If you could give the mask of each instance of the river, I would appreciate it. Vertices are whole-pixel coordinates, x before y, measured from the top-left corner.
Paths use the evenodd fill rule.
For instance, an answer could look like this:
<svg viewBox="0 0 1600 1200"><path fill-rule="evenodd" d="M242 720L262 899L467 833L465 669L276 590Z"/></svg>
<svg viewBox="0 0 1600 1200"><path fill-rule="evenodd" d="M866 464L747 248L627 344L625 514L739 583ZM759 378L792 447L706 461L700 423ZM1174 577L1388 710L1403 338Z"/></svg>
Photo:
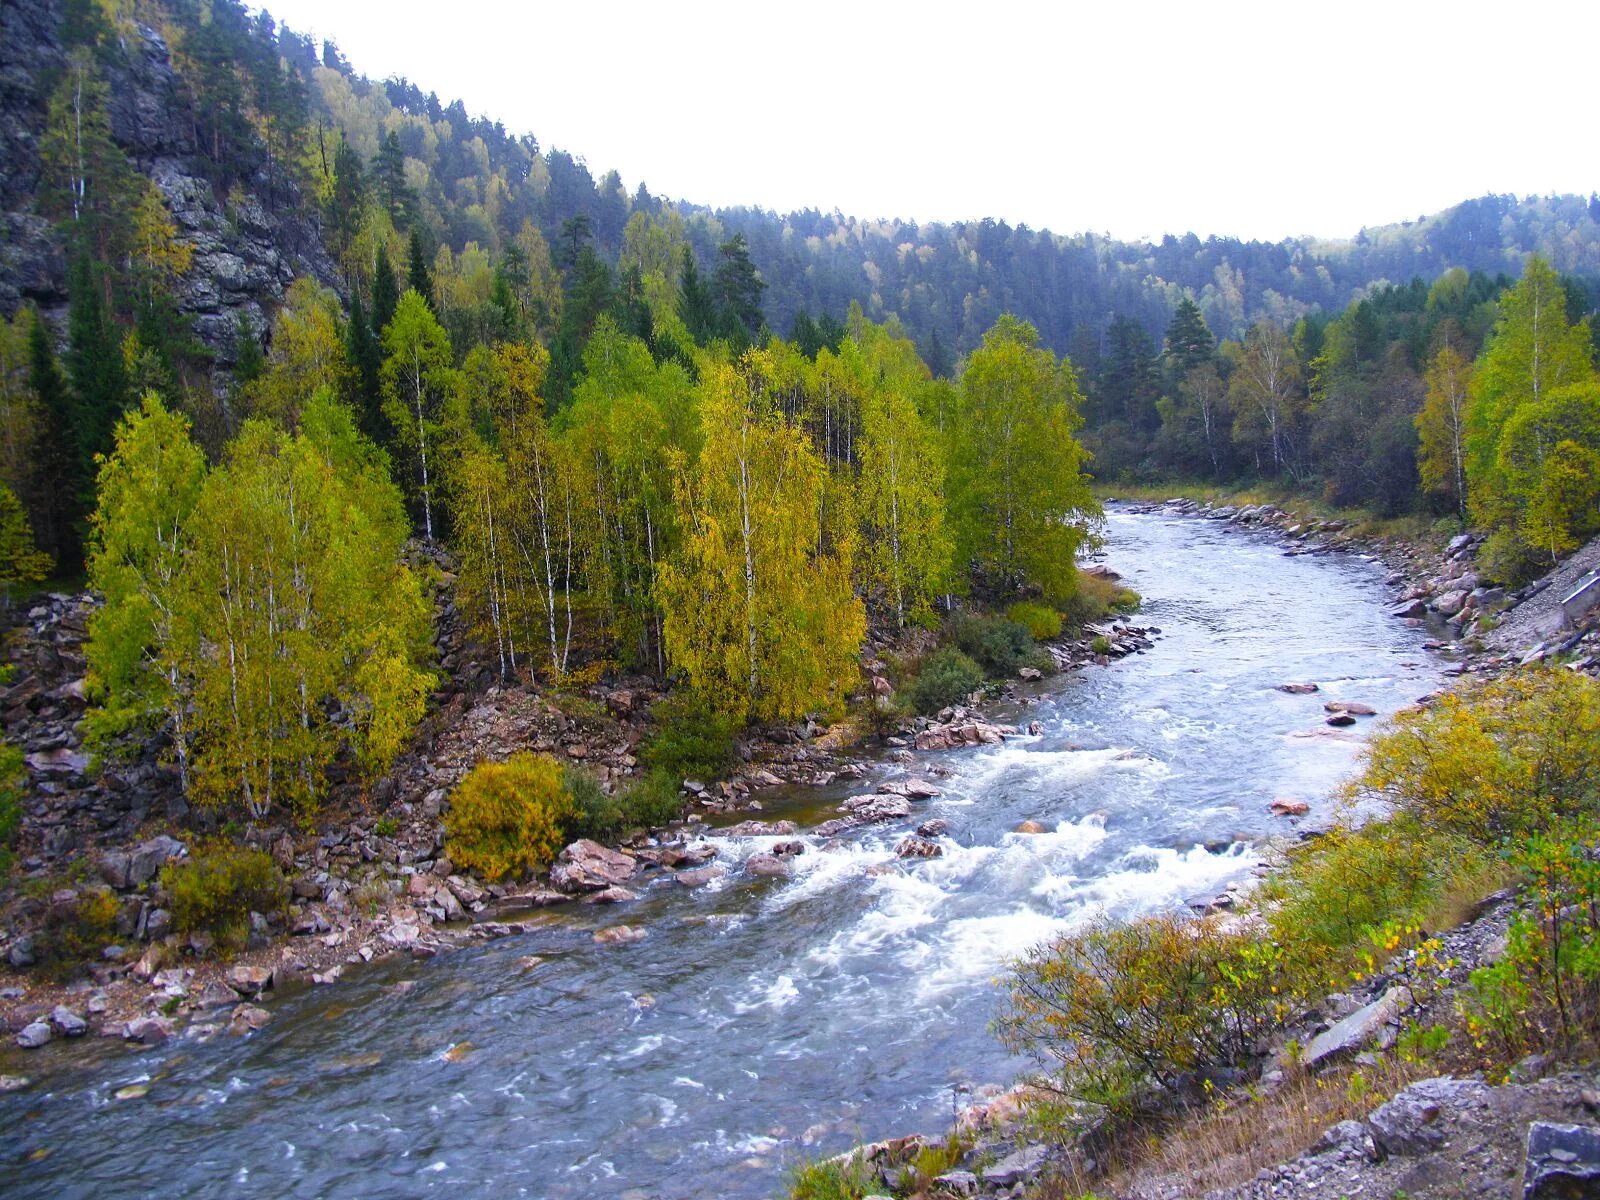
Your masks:
<svg viewBox="0 0 1600 1200"><path fill-rule="evenodd" d="M1137 622L1161 627L1154 650L1034 685L1027 710L999 716L1041 721L1044 733L977 750L918 756L917 772L943 766L942 797L920 804L910 822L807 847L790 879L727 878L695 892L658 878L631 907L550 912L536 931L421 962L394 961L351 972L343 983L284 997L261 1033L128 1053L118 1045L26 1092L0 1098L0 1191L9 1197L504 1197L761 1197L779 1194L788 1163L887 1135L947 1128L956 1086L1009 1082L1022 1069L987 1032L1006 959L1100 911L1125 916L1176 905L1251 873L1258 839L1290 827L1267 811L1276 796L1306 798L1318 815L1355 762L1363 729L1331 730L1322 722L1325 699L1361 700L1386 714L1439 684L1438 664L1420 649L1422 633L1388 617L1382 567L1352 556L1286 556L1271 538L1200 520L1113 512L1108 521L1108 559L1146 599ZM949 822L942 858L901 864L892 848L909 827L932 816ZM813 792L768 804L765 816L824 817ZM638 943L595 945L593 930L624 921L650 930ZM730 866L771 843L761 838L718 841L719 857ZM1316 680L1319 695L1285 695L1274 684ZM114 1093L134 1082L150 1087L142 1098L118 1101ZM1012 833L1024 819L1046 824L1045 834ZM884 760L877 778L906 770ZM831 803L862 786L823 793Z"/></svg>

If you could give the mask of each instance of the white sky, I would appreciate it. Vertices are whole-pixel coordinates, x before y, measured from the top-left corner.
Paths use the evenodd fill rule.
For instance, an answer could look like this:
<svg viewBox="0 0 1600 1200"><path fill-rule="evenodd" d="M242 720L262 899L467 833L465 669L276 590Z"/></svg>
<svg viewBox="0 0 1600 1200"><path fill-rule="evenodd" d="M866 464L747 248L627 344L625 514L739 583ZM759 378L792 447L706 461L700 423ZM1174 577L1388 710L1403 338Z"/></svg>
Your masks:
<svg viewBox="0 0 1600 1200"><path fill-rule="evenodd" d="M532 4L486 0L274 0L268 11L297 30L334 39L357 70L375 79L401 73L423 88L584 159L595 176L615 166L631 192L642 179L653 193L717 207L738 205L944 221L990 216L1066 234L1091 230L1128 238L1187 232L1276 239L1293 233L1346 238L1362 227L1412 218L1488 192L1584 192L1600 188L1595 54L1600 48L1598 0L1366 0L1188 3L1060 0L1056 3L762 3L758 0L598 0Z"/></svg>

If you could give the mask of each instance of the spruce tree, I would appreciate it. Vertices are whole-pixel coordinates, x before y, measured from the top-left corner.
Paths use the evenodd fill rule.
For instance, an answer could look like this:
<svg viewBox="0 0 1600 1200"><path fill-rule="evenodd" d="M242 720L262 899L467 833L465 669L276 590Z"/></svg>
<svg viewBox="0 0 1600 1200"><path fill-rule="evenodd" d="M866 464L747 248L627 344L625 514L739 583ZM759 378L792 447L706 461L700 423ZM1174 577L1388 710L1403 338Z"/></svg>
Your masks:
<svg viewBox="0 0 1600 1200"><path fill-rule="evenodd" d="M434 304L434 292L433 281L423 241L419 229L412 228L409 245L408 284L410 290L414 291L432 308Z"/></svg>
<svg viewBox="0 0 1600 1200"><path fill-rule="evenodd" d="M91 507L95 455L111 451L115 427L128 402L128 389L119 331L105 303L101 270L83 253L74 258L69 277L69 340L67 364L75 400L73 430L83 511Z"/></svg>
<svg viewBox="0 0 1600 1200"><path fill-rule="evenodd" d="M371 314L371 327L374 335L381 338L383 332L393 318L400 294L397 277L385 248L380 246L372 279Z"/></svg>
<svg viewBox="0 0 1600 1200"><path fill-rule="evenodd" d="M32 458L37 483L36 530L42 546L65 568L75 567L81 560L82 497L87 489L81 474L81 461L76 451L75 414L70 389L57 361L45 323L35 309L29 332L29 384L38 404L40 426Z"/></svg>

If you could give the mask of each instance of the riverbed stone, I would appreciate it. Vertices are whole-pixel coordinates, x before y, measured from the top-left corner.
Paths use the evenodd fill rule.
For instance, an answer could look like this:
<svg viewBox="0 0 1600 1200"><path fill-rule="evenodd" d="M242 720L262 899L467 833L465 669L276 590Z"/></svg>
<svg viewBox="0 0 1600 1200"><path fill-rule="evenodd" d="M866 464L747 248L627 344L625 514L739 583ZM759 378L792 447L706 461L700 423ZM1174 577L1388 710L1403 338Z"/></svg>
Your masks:
<svg viewBox="0 0 1600 1200"><path fill-rule="evenodd" d="M1048 1153L1048 1148L1043 1145L1029 1145L1016 1150L982 1172L982 1181L991 1187L1008 1188L1031 1179L1039 1174Z"/></svg>
<svg viewBox="0 0 1600 1200"><path fill-rule="evenodd" d="M636 872L638 862L630 856L603 846L589 839L580 839L564 849L550 872L551 882L557 890L569 894L599 890L624 883Z"/></svg>
<svg viewBox="0 0 1600 1200"><path fill-rule="evenodd" d="M943 794L941 790L926 780L913 777L902 780L891 780L880 786L880 792L902 796L912 800L923 800L937 798Z"/></svg>
<svg viewBox="0 0 1600 1200"><path fill-rule="evenodd" d="M271 1015L265 1008L242 1003L233 1013L229 1023L229 1033L235 1036L241 1036L263 1028L271 1019Z"/></svg>
<svg viewBox="0 0 1600 1200"><path fill-rule="evenodd" d="M624 925L619 925L596 931L592 939L599 944L615 944L631 942L641 940L648 936L647 931L640 927Z"/></svg>
<svg viewBox="0 0 1600 1200"><path fill-rule="evenodd" d="M704 886L725 875L724 869L716 864L693 869L679 871L674 877L677 882L685 887L696 888Z"/></svg>
<svg viewBox="0 0 1600 1200"><path fill-rule="evenodd" d="M49 1024L64 1037L73 1038L84 1036L88 1031L88 1024L84 1017L70 1010L64 1005L57 1005L49 1015Z"/></svg>
<svg viewBox="0 0 1600 1200"><path fill-rule="evenodd" d="M170 1038L174 1029L173 1022L165 1017L152 1015L129 1020L124 1029L125 1040L134 1041L149 1046L160 1045Z"/></svg>
<svg viewBox="0 0 1600 1200"><path fill-rule="evenodd" d="M40 1019L28 1023L15 1037L16 1044L22 1049L35 1049L43 1046L54 1039L54 1031L48 1021Z"/></svg>
<svg viewBox="0 0 1600 1200"><path fill-rule="evenodd" d="M233 967L227 972L226 981L231 988L243 996L250 997L258 995L270 986L272 975L271 968L259 965L242 964Z"/></svg>
<svg viewBox="0 0 1600 1200"><path fill-rule="evenodd" d="M1048 832L1047 826L1035 820L1029 819L1021 822L1015 827L1014 832L1021 834L1036 835Z"/></svg>
<svg viewBox="0 0 1600 1200"><path fill-rule="evenodd" d="M1369 717L1377 715L1377 710L1369 705L1358 702L1333 700L1326 702L1324 706L1325 711L1335 714L1343 713L1353 716L1360 716Z"/></svg>
<svg viewBox="0 0 1600 1200"><path fill-rule="evenodd" d="M1309 813L1310 807L1307 802L1290 798L1277 798L1270 804L1270 811L1276 816L1303 816Z"/></svg>
<svg viewBox="0 0 1600 1200"><path fill-rule="evenodd" d="M1290 682L1277 685L1276 690L1289 694L1301 695L1319 692L1319 687L1316 683L1308 682Z"/></svg>
<svg viewBox="0 0 1600 1200"><path fill-rule="evenodd" d="M791 869L784 860L772 854L755 854L745 861L745 871L753 876L782 877L789 875Z"/></svg>
<svg viewBox="0 0 1600 1200"><path fill-rule="evenodd" d="M943 848L936 842L922 836L910 836L899 842L894 849L898 858L928 859L942 857Z"/></svg>

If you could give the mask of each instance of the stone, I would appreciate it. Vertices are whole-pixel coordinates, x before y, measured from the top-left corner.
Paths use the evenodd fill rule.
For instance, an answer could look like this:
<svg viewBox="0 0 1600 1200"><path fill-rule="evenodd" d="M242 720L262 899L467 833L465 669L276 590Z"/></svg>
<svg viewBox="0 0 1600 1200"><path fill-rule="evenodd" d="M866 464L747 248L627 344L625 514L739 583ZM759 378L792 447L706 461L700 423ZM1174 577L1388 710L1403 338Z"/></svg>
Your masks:
<svg viewBox="0 0 1600 1200"><path fill-rule="evenodd" d="M888 781L878 789L883 793L899 795L911 800L925 800L942 796L942 791L928 781L914 777L909 779Z"/></svg>
<svg viewBox="0 0 1600 1200"><path fill-rule="evenodd" d="M213 1009L233 1005L239 1002L241 996L234 989L218 981L213 980L205 985L194 999L195 1007L202 1009Z"/></svg>
<svg viewBox="0 0 1600 1200"><path fill-rule="evenodd" d="M1324 1131L1310 1148L1309 1153L1313 1156L1332 1152L1352 1146L1360 1149L1365 1155L1373 1145L1371 1135L1362 1123L1352 1120L1343 1120Z"/></svg>
<svg viewBox="0 0 1600 1200"><path fill-rule="evenodd" d="M64 1005L57 1005L49 1015L49 1024L64 1037L73 1038L84 1036L88 1031L88 1025L85 1018L73 1012Z"/></svg>
<svg viewBox="0 0 1600 1200"><path fill-rule="evenodd" d="M1344 727L1353 725L1357 722L1355 717L1346 713L1340 712L1326 718L1325 723L1330 726L1337 727Z"/></svg>
<svg viewBox="0 0 1600 1200"><path fill-rule="evenodd" d="M168 860L182 853L184 847L177 840L164 834L138 845L130 852L128 870L128 886L136 887L153 880Z"/></svg>
<svg viewBox="0 0 1600 1200"><path fill-rule="evenodd" d="M703 886L723 877L726 873L722 867L714 864L703 867L680 871L673 877L677 882L685 887L696 888Z"/></svg>
<svg viewBox="0 0 1600 1200"><path fill-rule="evenodd" d="M17 1045L24 1049L33 1049L41 1047L51 1041L54 1036L54 1031L48 1021L40 1019L32 1022L25 1026L16 1036L15 1040Z"/></svg>
<svg viewBox="0 0 1600 1200"><path fill-rule="evenodd" d="M1530 1125L1527 1136L1523 1182L1523 1200L1573 1200L1600 1195L1600 1127L1537 1121Z"/></svg>
<svg viewBox="0 0 1600 1200"><path fill-rule="evenodd" d="M1377 1000L1353 1012L1313 1039L1306 1047L1302 1061L1308 1066L1314 1067L1355 1052L1376 1036L1390 1022L1411 1007L1412 999L1409 990L1401 985L1390 988Z"/></svg>
<svg viewBox="0 0 1600 1200"><path fill-rule="evenodd" d="M1277 816L1303 816L1309 813L1310 807L1307 802L1289 798L1277 798L1270 804L1270 811Z"/></svg>
<svg viewBox="0 0 1600 1200"><path fill-rule="evenodd" d="M1391 610L1391 616L1402 619L1424 618L1428 610L1426 602L1419 598L1404 601Z"/></svg>
<svg viewBox="0 0 1600 1200"><path fill-rule="evenodd" d="M1356 702L1335 700L1326 702L1324 706L1325 711L1336 714L1341 713L1357 716L1371 717L1377 715L1377 710L1367 704Z"/></svg>
<svg viewBox="0 0 1600 1200"><path fill-rule="evenodd" d="M1027 681L1037 681L1043 679L1043 674L1041 670L1030 666L1026 666L1019 669L1018 674L1020 680Z"/></svg>
<svg viewBox="0 0 1600 1200"><path fill-rule="evenodd" d="M595 892L588 893L584 897L584 902L592 904L610 904L627 902L637 899L636 893L620 886L614 886Z"/></svg>
<svg viewBox="0 0 1600 1200"><path fill-rule="evenodd" d="M1470 589L1445 591L1433 600L1431 607L1441 615L1447 617L1452 616L1460 612L1466 603L1470 595Z"/></svg>
<svg viewBox="0 0 1600 1200"><path fill-rule="evenodd" d="M607 848L589 839L580 839L564 849L550 872L551 883L559 891L569 894L590 891L597 891L626 882L637 870L637 862L632 857Z"/></svg>
<svg viewBox="0 0 1600 1200"><path fill-rule="evenodd" d="M954 1197L970 1197L976 1195L978 1188L978 1177L970 1171L955 1170L937 1176L932 1180L933 1194Z"/></svg>
<svg viewBox="0 0 1600 1200"><path fill-rule="evenodd" d="M161 1045L172 1036L174 1026L172 1021L164 1017L152 1015L134 1019L127 1023L124 1030L124 1036L126 1040L138 1042L147 1046Z"/></svg>
<svg viewBox="0 0 1600 1200"><path fill-rule="evenodd" d="M997 1188L1007 1188L1029 1180L1038 1175L1048 1154L1048 1147L1036 1144L1022 1147L1002 1159L997 1163L983 1170L982 1179L985 1184Z"/></svg>
<svg viewBox="0 0 1600 1200"><path fill-rule="evenodd" d="M167 936L173 930L173 921L171 912L164 908L153 908L147 913L143 935L145 940L154 942Z"/></svg>
<svg viewBox="0 0 1600 1200"><path fill-rule="evenodd" d="M772 854L755 854L744 863L746 872L753 876L784 877L790 874L789 865L782 859Z"/></svg>
<svg viewBox="0 0 1600 1200"><path fill-rule="evenodd" d="M1022 822L1015 827L1014 832L1021 834L1037 835L1048 832L1047 827L1040 822L1030 819Z"/></svg>
<svg viewBox="0 0 1600 1200"><path fill-rule="evenodd" d="M949 827L948 822L942 819L936 818L924 822L917 827L916 832L919 836L926 838L935 838L947 834Z"/></svg>
<svg viewBox="0 0 1600 1200"><path fill-rule="evenodd" d="M32 1081L29 1077L16 1075L0 1074L0 1094L7 1094L25 1089L31 1085Z"/></svg>
<svg viewBox="0 0 1600 1200"><path fill-rule="evenodd" d="M263 1008L243 1003L233 1013L229 1023L229 1033L235 1036L241 1036L263 1028L271 1019L271 1014Z"/></svg>
<svg viewBox="0 0 1600 1200"><path fill-rule="evenodd" d="M230 968L227 973L226 981L231 989L243 996L252 997L271 987L272 970L268 967L257 965L241 964Z"/></svg>
<svg viewBox="0 0 1600 1200"><path fill-rule="evenodd" d="M1285 693L1299 695L1317 693L1320 689L1316 683L1306 682L1293 682L1277 685L1276 690Z"/></svg>
<svg viewBox="0 0 1600 1200"><path fill-rule="evenodd" d="M32 936L26 934L17 938L11 945L8 951L8 961L12 967L20 969L32 966L36 960L35 942Z"/></svg>
<svg viewBox="0 0 1600 1200"><path fill-rule="evenodd" d="M592 939L599 944L617 944L642 940L648 936L647 931L639 927L624 925L619 925L596 931Z"/></svg>
<svg viewBox="0 0 1600 1200"><path fill-rule="evenodd" d="M1424 1154L1442 1144L1444 1137L1439 1120L1443 1110L1440 1104L1402 1092L1370 1113L1367 1122L1377 1149L1383 1156L1404 1156Z"/></svg>
<svg viewBox="0 0 1600 1200"><path fill-rule="evenodd" d="M904 839L895 846L896 857L905 858L929 859L943 856L943 849L938 843L920 836L912 836Z"/></svg>

